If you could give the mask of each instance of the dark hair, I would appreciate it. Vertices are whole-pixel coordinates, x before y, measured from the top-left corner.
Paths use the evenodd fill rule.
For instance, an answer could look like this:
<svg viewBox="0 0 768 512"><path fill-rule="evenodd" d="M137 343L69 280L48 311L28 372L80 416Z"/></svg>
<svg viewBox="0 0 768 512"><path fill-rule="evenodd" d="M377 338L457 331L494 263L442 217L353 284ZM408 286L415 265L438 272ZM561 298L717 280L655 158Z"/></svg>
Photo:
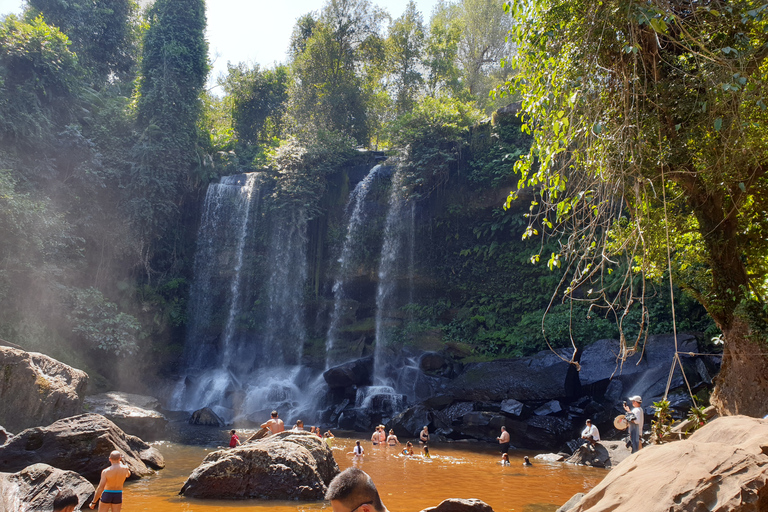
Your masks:
<svg viewBox="0 0 768 512"><path fill-rule="evenodd" d="M275 410L274 409L271 413L271 417L276 417L278 416L278 412Z"/></svg>
<svg viewBox="0 0 768 512"><path fill-rule="evenodd" d="M357 468L349 468L336 476L331 482L324 499L331 501L341 501L347 508L359 507L364 504L370 503L376 511L384 511L385 509L375 485L373 481L368 474Z"/></svg>
<svg viewBox="0 0 768 512"><path fill-rule="evenodd" d="M78 496L70 489L64 489L58 493L54 499L53 504L53 508L54 512L62 510L66 507L72 505L77 506L79 502Z"/></svg>
<svg viewBox="0 0 768 512"><path fill-rule="evenodd" d="M236 434L236 430L232 429L234 430L231 430L231 434L234 434L232 435Z"/></svg>

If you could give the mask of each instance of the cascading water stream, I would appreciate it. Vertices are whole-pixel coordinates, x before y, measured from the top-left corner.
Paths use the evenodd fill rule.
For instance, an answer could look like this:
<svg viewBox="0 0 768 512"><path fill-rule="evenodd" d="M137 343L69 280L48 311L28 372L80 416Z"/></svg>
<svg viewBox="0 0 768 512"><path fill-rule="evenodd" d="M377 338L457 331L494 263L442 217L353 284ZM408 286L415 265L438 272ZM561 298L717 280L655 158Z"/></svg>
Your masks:
<svg viewBox="0 0 768 512"><path fill-rule="evenodd" d="M374 364L374 385L391 386L396 382L387 374L386 349L392 342L392 334L399 321L396 315L399 308L404 305L398 299L398 285L404 272L407 278L408 288L406 296L411 300L412 296L411 286L413 279L414 233L413 207L406 209L407 202L404 191L403 173L399 168L393 175L379 268L376 301L376 316Z"/></svg>
<svg viewBox="0 0 768 512"><path fill-rule="evenodd" d="M307 369L300 366L302 348L306 338L303 297L307 273L306 251L307 239L306 214L301 209L275 214L260 207L265 182L260 172L221 178L221 182L209 185L199 232L189 313L190 322L185 350L187 374L179 381L170 404L175 410L189 410L209 406L226 420L248 417L257 421L266 419L263 412L279 406L284 413L309 409L307 403L316 384Z"/></svg>
<svg viewBox="0 0 768 512"><path fill-rule="evenodd" d="M359 232L365 220L364 204L369 191L382 166L378 165L371 169L365 178L356 185L347 203L346 210L349 214L345 240L338 260L339 268L333 286L334 304L329 323L326 339L326 369L332 365L341 361L335 360L334 353L337 333L343 312L345 297L344 289L345 281L349 278L353 260L353 256L360 248Z"/></svg>

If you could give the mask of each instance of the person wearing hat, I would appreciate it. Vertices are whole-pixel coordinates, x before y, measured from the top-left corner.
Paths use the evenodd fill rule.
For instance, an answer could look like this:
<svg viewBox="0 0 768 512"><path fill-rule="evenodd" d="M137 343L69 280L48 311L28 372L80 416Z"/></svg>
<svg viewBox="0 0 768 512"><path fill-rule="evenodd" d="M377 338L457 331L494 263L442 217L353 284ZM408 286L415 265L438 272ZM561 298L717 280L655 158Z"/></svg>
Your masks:
<svg viewBox="0 0 768 512"><path fill-rule="evenodd" d="M638 451L641 447L640 440L644 419L644 413L641 406L642 402L642 399L638 394L629 398L634 408L630 409L625 401L624 408L632 417L628 417L630 440L632 448L631 452L634 453Z"/></svg>

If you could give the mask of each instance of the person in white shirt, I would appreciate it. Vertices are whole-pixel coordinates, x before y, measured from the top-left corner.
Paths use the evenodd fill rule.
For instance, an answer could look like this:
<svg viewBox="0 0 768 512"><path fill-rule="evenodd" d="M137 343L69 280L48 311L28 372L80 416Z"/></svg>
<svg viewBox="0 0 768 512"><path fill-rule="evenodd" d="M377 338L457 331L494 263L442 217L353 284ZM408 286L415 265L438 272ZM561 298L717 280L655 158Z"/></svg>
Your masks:
<svg viewBox="0 0 768 512"><path fill-rule="evenodd" d="M591 420L587 419L585 423L586 425L584 429L581 434L581 438L586 440L590 446L594 446L596 442L600 441L600 437L599 432L596 426L592 424Z"/></svg>
<svg viewBox="0 0 768 512"><path fill-rule="evenodd" d="M630 410L626 403L624 403L624 409L632 415L629 419L629 428L630 440L632 448L632 453L636 452L641 448L640 437L642 431L644 420L644 412L641 406L642 402L642 398L638 395L628 398L632 403L633 408Z"/></svg>

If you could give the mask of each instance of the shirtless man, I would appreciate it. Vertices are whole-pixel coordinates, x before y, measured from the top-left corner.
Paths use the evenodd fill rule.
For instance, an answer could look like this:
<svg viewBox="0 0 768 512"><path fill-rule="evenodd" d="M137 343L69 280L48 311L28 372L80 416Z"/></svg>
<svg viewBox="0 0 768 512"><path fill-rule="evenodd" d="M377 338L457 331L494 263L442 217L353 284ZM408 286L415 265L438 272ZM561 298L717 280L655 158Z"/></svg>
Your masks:
<svg viewBox="0 0 768 512"><path fill-rule="evenodd" d="M508 453L510 446L510 435L506 430L506 426L501 426L501 434L497 439L500 445L500 450L502 454Z"/></svg>
<svg viewBox="0 0 768 512"><path fill-rule="evenodd" d="M99 484L95 492L94 499L89 506L93 510L97 502L99 504L99 512L120 512L122 505L122 493L124 482L130 475L130 471L126 465L122 463L122 454L116 450L110 453L109 460L112 465L102 471Z"/></svg>
<svg viewBox="0 0 768 512"><path fill-rule="evenodd" d="M271 412L271 419L261 425L261 428L267 428L272 434L276 434L285 430L284 424L282 420L278 418L278 412L275 410Z"/></svg>

